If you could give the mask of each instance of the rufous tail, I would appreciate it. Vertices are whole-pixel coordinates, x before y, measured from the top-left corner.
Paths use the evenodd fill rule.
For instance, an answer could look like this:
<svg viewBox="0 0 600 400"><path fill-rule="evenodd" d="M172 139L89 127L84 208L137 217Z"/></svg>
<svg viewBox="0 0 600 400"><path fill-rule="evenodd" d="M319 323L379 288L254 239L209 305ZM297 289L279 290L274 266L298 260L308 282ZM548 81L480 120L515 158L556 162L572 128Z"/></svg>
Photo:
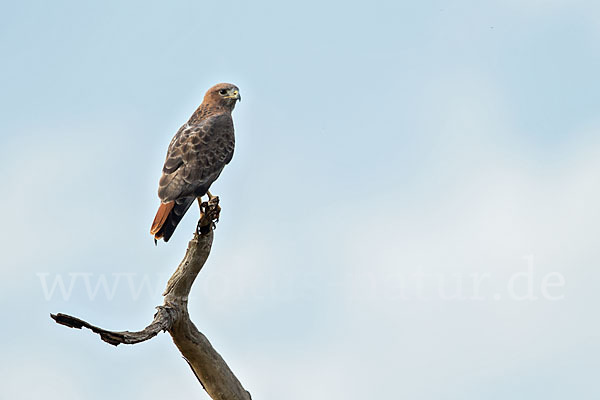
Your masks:
<svg viewBox="0 0 600 400"><path fill-rule="evenodd" d="M150 232L154 237L155 241L162 239L167 242L173 234L177 226L195 199L192 197L190 198L184 198L166 203L161 203L153 222Z"/></svg>

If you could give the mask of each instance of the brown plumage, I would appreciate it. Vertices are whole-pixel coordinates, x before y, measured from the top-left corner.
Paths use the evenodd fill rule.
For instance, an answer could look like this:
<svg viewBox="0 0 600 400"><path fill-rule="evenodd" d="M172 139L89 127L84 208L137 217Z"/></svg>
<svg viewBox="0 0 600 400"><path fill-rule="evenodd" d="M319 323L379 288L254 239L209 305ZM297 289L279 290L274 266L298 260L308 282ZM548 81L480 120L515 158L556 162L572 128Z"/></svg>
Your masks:
<svg viewBox="0 0 600 400"><path fill-rule="evenodd" d="M237 101L241 99L238 88L233 84L222 83L214 86L208 90L202 103L187 122L179 130L170 143L159 184L158 194L161 202L150 231L156 240L161 239L168 241L186 212L195 200L205 195L214 181L219 177L225 165L231 161L235 143L233 122L231 114Z"/></svg>

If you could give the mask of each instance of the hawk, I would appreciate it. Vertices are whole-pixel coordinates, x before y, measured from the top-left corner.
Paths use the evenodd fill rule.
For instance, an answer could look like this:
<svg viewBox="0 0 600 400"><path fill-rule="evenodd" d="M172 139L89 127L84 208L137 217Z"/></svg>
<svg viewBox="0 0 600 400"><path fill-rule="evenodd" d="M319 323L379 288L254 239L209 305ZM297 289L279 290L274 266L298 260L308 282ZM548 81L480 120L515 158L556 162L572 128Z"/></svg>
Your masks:
<svg viewBox="0 0 600 400"><path fill-rule="evenodd" d="M201 104L186 123L177 132L169 145L159 184L158 193L161 203L153 222L150 231L156 241L162 238L166 243L187 211L196 198L201 205L201 197L207 195L212 198L209 189L212 183L218 178L226 164L231 161L234 150L234 126L231 114L236 104L241 98L238 87L228 83L221 83L214 86L207 91Z"/></svg>

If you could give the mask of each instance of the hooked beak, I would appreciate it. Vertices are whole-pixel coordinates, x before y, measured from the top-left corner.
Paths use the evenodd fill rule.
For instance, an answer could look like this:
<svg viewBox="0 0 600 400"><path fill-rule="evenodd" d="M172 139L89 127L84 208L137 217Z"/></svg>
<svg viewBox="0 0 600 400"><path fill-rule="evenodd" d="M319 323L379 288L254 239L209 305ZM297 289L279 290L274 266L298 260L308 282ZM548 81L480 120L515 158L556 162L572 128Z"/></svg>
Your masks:
<svg viewBox="0 0 600 400"><path fill-rule="evenodd" d="M236 90L232 92L231 95L227 96L225 98L234 99L241 102L241 96L238 90Z"/></svg>

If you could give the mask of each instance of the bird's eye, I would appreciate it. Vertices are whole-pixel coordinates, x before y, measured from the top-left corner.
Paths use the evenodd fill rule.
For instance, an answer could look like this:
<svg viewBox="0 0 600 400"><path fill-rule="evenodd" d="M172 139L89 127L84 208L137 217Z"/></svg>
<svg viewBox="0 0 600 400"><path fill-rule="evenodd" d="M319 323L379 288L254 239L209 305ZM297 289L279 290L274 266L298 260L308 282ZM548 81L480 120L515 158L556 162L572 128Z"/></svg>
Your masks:
<svg viewBox="0 0 600 400"><path fill-rule="evenodd" d="M218 92L222 95L223 95L227 94L227 90L223 89Z"/></svg>

